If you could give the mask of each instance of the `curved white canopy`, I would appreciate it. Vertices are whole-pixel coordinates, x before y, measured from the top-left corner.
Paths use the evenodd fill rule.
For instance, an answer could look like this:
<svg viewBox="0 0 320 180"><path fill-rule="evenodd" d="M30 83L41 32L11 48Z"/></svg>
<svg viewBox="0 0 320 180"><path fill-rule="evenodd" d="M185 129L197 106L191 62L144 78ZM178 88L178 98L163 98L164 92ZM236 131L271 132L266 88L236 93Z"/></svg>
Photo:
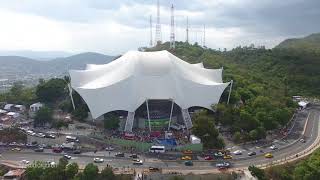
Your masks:
<svg viewBox="0 0 320 180"><path fill-rule="evenodd" d="M179 106L184 109L194 106L206 107L210 109L211 105L219 102L220 97L224 90L230 83L222 83L222 69L205 69L202 63L196 64L190 64L180 59L167 51L148 52L130 51L119 58L107 64L101 65L88 64L86 70L70 70L71 84L72 88L77 91L87 104L94 119L105 113L116 110L124 110L133 112L147 99L171 99Z"/></svg>

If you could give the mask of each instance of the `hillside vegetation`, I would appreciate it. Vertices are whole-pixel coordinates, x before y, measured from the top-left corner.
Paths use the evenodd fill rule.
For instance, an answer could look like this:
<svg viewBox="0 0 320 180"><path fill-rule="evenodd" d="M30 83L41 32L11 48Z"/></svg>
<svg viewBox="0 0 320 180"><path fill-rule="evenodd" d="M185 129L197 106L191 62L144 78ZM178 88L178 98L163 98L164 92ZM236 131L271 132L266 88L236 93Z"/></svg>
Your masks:
<svg viewBox="0 0 320 180"><path fill-rule="evenodd" d="M223 76L225 81L235 80L230 101L230 105L226 105L228 90L223 94L220 104L216 107L215 122L219 122L229 128L233 134L234 140L239 142L249 140L264 138L267 130L271 130L283 127L290 119L297 105L291 101L291 95L315 96L320 97L320 55L302 50L282 49L276 49L268 50L263 48L247 47L238 47L230 51L222 52L210 49L205 49L197 45L191 45L181 42L177 42L175 50L168 50L189 63L196 63L203 62L206 68L224 68ZM145 51L165 50L169 49L169 44L166 43L154 48L148 49Z"/></svg>
<svg viewBox="0 0 320 180"><path fill-rule="evenodd" d="M288 39L279 44L276 48L283 49L303 49L303 50L312 52L320 54L320 33L315 33L303 38L300 38Z"/></svg>

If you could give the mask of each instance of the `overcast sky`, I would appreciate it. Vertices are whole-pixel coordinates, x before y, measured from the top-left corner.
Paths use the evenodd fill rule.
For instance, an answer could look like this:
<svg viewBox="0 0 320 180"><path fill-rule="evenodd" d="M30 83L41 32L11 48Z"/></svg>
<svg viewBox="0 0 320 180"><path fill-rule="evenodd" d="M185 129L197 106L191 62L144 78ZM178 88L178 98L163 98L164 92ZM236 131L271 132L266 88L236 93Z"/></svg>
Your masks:
<svg viewBox="0 0 320 180"><path fill-rule="evenodd" d="M111 55L119 54L129 50L135 50L139 47L149 45L149 15L153 16L153 39L155 35L156 0L26 0L0 0L0 50L19 50L80 52L89 51L99 52ZM311 33L320 32L320 0L160 0L161 8L162 40L169 41L170 7L173 2L175 9L176 31L176 40L185 41L186 16L189 17L191 43L197 41L201 44L203 37L203 25L206 24L206 46L213 48L232 48L239 45L248 45L252 43L270 48L287 38L304 36Z"/></svg>

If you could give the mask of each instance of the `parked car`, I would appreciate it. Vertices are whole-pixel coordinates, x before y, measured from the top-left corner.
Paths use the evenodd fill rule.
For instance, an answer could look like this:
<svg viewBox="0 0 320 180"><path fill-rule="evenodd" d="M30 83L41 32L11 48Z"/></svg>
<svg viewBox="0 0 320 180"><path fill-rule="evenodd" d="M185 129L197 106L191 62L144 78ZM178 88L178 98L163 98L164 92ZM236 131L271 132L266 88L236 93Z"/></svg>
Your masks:
<svg viewBox="0 0 320 180"><path fill-rule="evenodd" d="M192 154L194 152L191 150L185 150L184 149L183 154Z"/></svg>
<svg viewBox="0 0 320 180"><path fill-rule="evenodd" d="M14 148L10 149L13 151L21 151L21 148Z"/></svg>
<svg viewBox="0 0 320 180"><path fill-rule="evenodd" d="M220 162L216 164L216 167L220 169L225 168L229 168L230 167L230 163L228 162Z"/></svg>
<svg viewBox="0 0 320 180"><path fill-rule="evenodd" d="M248 156L252 156L256 155L256 152L252 151L253 152L248 152Z"/></svg>
<svg viewBox="0 0 320 180"><path fill-rule="evenodd" d="M232 153L236 155L241 155L242 153L242 151L241 150L237 150Z"/></svg>
<svg viewBox="0 0 320 180"><path fill-rule="evenodd" d="M40 147L33 150L36 152L44 152L44 148Z"/></svg>
<svg viewBox="0 0 320 180"><path fill-rule="evenodd" d="M56 138L55 135L51 134L46 134L45 137L48 138L55 139Z"/></svg>
<svg viewBox="0 0 320 180"><path fill-rule="evenodd" d="M45 134L43 133L37 133L36 136L43 138L45 138Z"/></svg>
<svg viewBox="0 0 320 180"><path fill-rule="evenodd" d="M279 148L275 145L271 145L273 146L270 146L270 149L275 150Z"/></svg>
<svg viewBox="0 0 320 180"><path fill-rule="evenodd" d="M216 157L223 157L224 155L224 153L223 153L219 151L220 152L215 152L214 155Z"/></svg>
<svg viewBox="0 0 320 180"><path fill-rule="evenodd" d="M133 161L133 165L143 165L143 161L138 159Z"/></svg>
<svg viewBox="0 0 320 180"><path fill-rule="evenodd" d="M160 169L156 167L149 167L149 172L156 172L160 171Z"/></svg>
<svg viewBox="0 0 320 180"><path fill-rule="evenodd" d="M65 154L63 157L66 159L70 159L73 158L69 155Z"/></svg>
<svg viewBox="0 0 320 180"><path fill-rule="evenodd" d="M205 155L204 160L213 160L212 156L206 156Z"/></svg>
<svg viewBox="0 0 320 180"><path fill-rule="evenodd" d="M104 161L104 159L102 158L94 158L94 162L97 163L103 163Z"/></svg>
<svg viewBox="0 0 320 180"><path fill-rule="evenodd" d="M111 146L107 147L104 149L107 151L113 151L115 149Z"/></svg>
<svg viewBox="0 0 320 180"><path fill-rule="evenodd" d="M77 149L73 151L73 154L81 154L81 150L79 149Z"/></svg>
<svg viewBox="0 0 320 180"><path fill-rule="evenodd" d="M303 138L299 140L301 143L305 143L306 142L305 139L303 139Z"/></svg>
<svg viewBox="0 0 320 180"><path fill-rule="evenodd" d="M124 153L118 152L120 153L116 153L115 156L116 157L124 157L126 155Z"/></svg>
<svg viewBox="0 0 320 180"><path fill-rule="evenodd" d="M51 150L55 153L61 153L62 152L62 148L58 147L56 147Z"/></svg>
<svg viewBox="0 0 320 180"><path fill-rule="evenodd" d="M193 166L193 162L191 161L186 161L184 162L185 166Z"/></svg>
<svg viewBox="0 0 320 180"><path fill-rule="evenodd" d="M267 158L273 158L273 154L272 153L268 153L264 155L266 159Z"/></svg>
<svg viewBox="0 0 320 180"><path fill-rule="evenodd" d="M136 159L138 158L138 155L137 154L133 154L128 157Z"/></svg>
<svg viewBox="0 0 320 180"><path fill-rule="evenodd" d="M190 156L183 156L182 155L181 160L192 160L192 157Z"/></svg>
<svg viewBox="0 0 320 180"><path fill-rule="evenodd" d="M222 158L227 159L232 159L232 156L230 155L224 155L224 157Z"/></svg>

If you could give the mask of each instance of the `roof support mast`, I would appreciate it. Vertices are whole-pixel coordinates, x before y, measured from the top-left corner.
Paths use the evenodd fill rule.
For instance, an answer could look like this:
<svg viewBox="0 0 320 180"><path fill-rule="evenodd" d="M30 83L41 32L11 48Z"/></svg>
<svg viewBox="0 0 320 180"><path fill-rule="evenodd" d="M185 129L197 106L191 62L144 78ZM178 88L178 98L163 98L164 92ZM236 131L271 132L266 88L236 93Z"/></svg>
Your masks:
<svg viewBox="0 0 320 180"><path fill-rule="evenodd" d="M148 98L146 101L147 112L148 120L149 130L151 133L151 129L150 116L148 102Z"/></svg>
<svg viewBox="0 0 320 180"><path fill-rule="evenodd" d="M150 40L149 44L151 48L153 46L153 42L152 37L153 39L152 34L152 17L150 14Z"/></svg>

